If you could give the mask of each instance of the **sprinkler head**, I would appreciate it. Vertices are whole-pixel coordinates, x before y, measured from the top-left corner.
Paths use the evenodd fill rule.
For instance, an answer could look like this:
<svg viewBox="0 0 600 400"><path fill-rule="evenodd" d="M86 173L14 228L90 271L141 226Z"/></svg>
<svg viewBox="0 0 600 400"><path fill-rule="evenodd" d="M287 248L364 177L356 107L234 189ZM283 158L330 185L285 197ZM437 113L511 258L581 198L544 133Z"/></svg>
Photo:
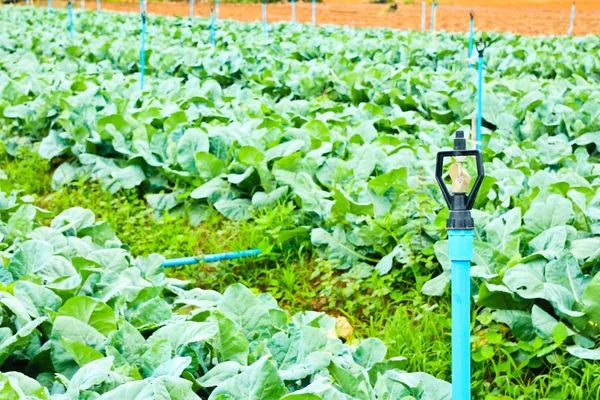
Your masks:
<svg viewBox="0 0 600 400"><path fill-rule="evenodd" d="M476 49L478 52L479 57L483 57L484 50L487 48L487 42L483 41L483 39L480 39L476 44Z"/></svg>
<svg viewBox="0 0 600 400"><path fill-rule="evenodd" d="M471 9L470 14L470 19L471 21L474 20L474 15L475 17L474 11L475 10Z"/></svg>

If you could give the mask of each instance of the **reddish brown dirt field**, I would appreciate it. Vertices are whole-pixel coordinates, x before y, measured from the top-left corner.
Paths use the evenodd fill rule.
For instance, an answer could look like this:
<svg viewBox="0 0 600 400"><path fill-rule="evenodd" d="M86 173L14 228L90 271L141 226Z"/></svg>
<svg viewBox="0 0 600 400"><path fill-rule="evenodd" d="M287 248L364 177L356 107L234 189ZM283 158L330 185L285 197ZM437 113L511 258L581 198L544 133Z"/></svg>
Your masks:
<svg viewBox="0 0 600 400"><path fill-rule="evenodd" d="M572 2L568 0L443 0L438 2L436 14L436 30L459 31L468 31L469 19L469 11L473 9L476 16L476 29L490 31L510 32L527 35L566 35L569 27L570 12ZM414 4L405 4L405 0L398 0L398 10L393 12L388 11L389 5L370 4L364 0L350 0L342 3L337 0L331 0L317 5L317 24L326 24L347 25L353 27L387 27L401 29L421 29L421 0L414 0ZM574 35L600 34L600 0L578 0L575 21ZM244 21L256 21L262 19L261 4L220 4L220 18ZM179 3L148 3L148 13L155 14L189 16L189 3ZM268 22L287 21L291 20L291 5L287 3L267 5ZM139 11L139 3L124 3L102 2L102 9L125 11ZM298 2L296 6L296 21L307 23L311 21L311 4ZM195 3L195 15L205 17L209 15L210 7L209 3ZM429 29L431 6L427 4L426 29ZM95 2L88 1L90 8L95 7Z"/></svg>

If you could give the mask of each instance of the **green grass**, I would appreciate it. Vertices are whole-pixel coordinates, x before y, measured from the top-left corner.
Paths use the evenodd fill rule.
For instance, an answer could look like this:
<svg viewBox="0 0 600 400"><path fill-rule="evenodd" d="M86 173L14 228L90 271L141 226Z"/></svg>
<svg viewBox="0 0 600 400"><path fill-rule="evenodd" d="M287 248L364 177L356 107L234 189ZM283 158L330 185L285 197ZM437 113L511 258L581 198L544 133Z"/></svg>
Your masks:
<svg viewBox="0 0 600 400"><path fill-rule="evenodd" d="M403 356L408 358L408 371L422 371L450 381L451 333L449 297L434 298L421 295L416 286L425 279L419 275L420 264L380 277L375 274L361 278L359 286L358 276L343 274L331 268L307 247L298 246L279 253L248 260L239 260L172 269L173 276L190 280L197 286L221 291L234 282L240 282L250 287L269 292L290 312L312 309L322 310L337 316L345 316L354 329L354 337L379 337L388 344L390 356ZM293 205L283 204L258 216L251 222L232 222L215 215L198 227L192 227L185 218L168 215L157 217L137 190L121 191L115 194L103 191L98 184L83 181L53 192L51 185L51 165L33 153L26 152L16 158L10 158L0 147L0 166L12 181L14 188L36 196L36 204L56 214L69 207L78 206L92 209L98 218L109 222L123 242L129 244L134 255L162 254L166 257L206 254L254 247L270 235L273 229L290 223ZM581 361L574 367L568 366L566 355L555 355L551 369L547 362L534 369L530 360L513 360L507 351L515 345L507 328L487 321L484 312L473 326L474 353L481 354L484 348L488 357L473 364L473 398L489 400L522 399L565 399L584 400L600 398L600 364ZM420 263L431 262L431 258L425 257Z"/></svg>

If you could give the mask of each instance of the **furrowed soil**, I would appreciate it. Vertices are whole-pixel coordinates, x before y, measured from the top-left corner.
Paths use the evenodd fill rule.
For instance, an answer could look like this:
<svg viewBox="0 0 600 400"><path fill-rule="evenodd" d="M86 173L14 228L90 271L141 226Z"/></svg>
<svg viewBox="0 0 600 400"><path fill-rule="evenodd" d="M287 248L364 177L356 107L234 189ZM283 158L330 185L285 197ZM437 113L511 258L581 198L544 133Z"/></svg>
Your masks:
<svg viewBox="0 0 600 400"><path fill-rule="evenodd" d="M568 0L449 0L438 2L436 14L436 29L450 31L468 31L470 10L475 12L477 30L508 32L527 35L566 35L568 31L572 2ZM400 0L397 4L397 10L391 10L389 4L371 4L363 0L350 0L343 3L339 0L326 1L317 5L317 24L344 25L354 27L387 27L391 28L421 30L421 2L408 0ZM600 0L578 0L573 35L599 34L600 30ZM262 17L261 4L226 4L220 3L220 18L244 21L259 21ZM151 14L189 16L189 2L149 2L147 11ZM267 5L268 22L291 21L291 3ZM106 10L139 12L139 4L135 2L110 2L102 1L102 8ZM296 22L311 23L312 14L310 2L296 2ZM194 14L199 17L207 17L210 11L211 3L202 2L194 4ZM427 4L425 23L425 29L429 31L431 15L431 5ZM88 9L95 9L95 2L87 0ZM46 6L45 1L36 0L37 5Z"/></svg>

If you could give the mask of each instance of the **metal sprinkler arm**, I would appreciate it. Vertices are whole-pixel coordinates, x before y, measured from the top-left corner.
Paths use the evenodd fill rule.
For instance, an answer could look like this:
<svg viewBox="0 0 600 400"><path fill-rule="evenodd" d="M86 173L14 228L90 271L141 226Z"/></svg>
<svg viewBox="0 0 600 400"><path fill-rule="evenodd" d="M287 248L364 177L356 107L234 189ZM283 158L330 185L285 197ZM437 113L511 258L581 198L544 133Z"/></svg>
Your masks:
<svg viewBox="0 0 600 400"><path fill-rule="evenodd" d="M473 229L474 223L470 213L485 175L483 165L481 152L478 150L466 150L466 139L463 131L457 131L455 135L454 144L454 150L448 151L440 151L437 155L435 177L444 198L451 212L447 224L447 229ZM462 164L466 156L475 156L477 167L477 178L471 190L468 194L464 191L468 185L468 182L465 188L463 182L456 182L456 179L464 178L466 171L462 168ZM453 187L456 188L463 186L465 189L451 193L443 179L443 160L448 157L453 157L457 160L455 167L457 172L453 177Z"/></svg>
<svg viewBox="0 0 600 400"><path fill-rule="evenodd" d="M482 39L480 39L476 44L476 50L478 51L478 55L479 57L483 57L484 52L487 47L487 42Z"/></svg>

